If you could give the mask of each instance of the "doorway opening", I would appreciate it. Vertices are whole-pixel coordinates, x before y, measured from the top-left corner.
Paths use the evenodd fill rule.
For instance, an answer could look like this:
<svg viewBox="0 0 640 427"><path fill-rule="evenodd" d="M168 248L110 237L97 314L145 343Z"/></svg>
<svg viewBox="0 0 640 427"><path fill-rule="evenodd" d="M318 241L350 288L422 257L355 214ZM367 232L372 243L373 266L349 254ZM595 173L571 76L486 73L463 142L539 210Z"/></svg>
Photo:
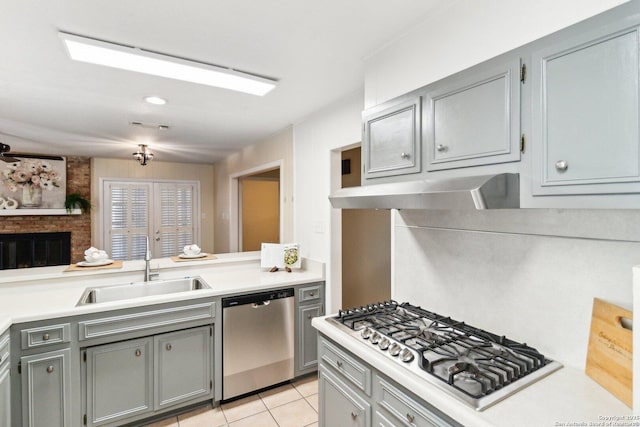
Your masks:
<svg viewBox="0 0 640 427"><path fill-rule="evenodd" d="M262 171L238 177L238 190L239 194L238 201L238 218L239 222L238 227L239 236L238 241L240 251L256 251L261 249L261 243L280 243L280 167Z"/></svg>
<svg viewBox="0 0 640 427"><path fill-rule="evenodd" d="M341 213L342 229L342 308L349 308L390 299L391 289L391 210L360 209L343 209ZM341 152L342 179L341 188L361 186L361 146Z"/></svg>

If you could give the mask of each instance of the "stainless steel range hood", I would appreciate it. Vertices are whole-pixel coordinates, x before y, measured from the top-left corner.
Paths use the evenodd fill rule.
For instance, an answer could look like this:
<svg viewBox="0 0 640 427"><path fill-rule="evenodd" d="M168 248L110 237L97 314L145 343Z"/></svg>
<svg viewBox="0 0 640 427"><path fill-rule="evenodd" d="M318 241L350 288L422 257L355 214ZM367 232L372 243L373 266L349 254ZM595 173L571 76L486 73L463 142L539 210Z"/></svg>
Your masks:
<svg viewBox="0 0 640 427"><path fill-rule="evenodd" d="M351 187L342 189L329 196L333 208L354 209L487 209L506 209L519 208L519 174L504 173L502 174L436 179L370 185L359 187Z"/></svg>

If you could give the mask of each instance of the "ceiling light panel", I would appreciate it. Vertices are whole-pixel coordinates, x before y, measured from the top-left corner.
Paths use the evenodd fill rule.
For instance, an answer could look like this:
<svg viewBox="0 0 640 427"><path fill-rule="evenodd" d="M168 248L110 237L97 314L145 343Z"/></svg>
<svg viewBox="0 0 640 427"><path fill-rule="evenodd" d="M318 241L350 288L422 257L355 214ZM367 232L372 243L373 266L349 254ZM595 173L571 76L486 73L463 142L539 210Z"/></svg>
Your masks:
<svg viewBox="0 0 640 427"><path fill-rule="evenodd" d="M156 53L137 48L92 39L62 32L59 32L59 37L63 40L70 58L74 60L163 77L200 84L233 90L260 96L264 95L275 87L276 81L233 70Z"/></svg>

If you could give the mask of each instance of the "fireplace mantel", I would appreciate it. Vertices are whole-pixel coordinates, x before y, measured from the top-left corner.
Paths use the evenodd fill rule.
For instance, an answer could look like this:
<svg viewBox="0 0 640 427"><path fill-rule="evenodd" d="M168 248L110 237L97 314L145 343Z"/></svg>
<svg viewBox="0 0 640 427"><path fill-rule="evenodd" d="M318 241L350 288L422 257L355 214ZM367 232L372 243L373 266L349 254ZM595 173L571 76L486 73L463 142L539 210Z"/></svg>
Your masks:
<svg viewBox="0 0 640 427"><path fill-rule="evenodd" d="M65 209L2 209L0 212L0 216L17 216L40 215L77 215L81 214L81 209L73 209L70 213Z"/></svg>

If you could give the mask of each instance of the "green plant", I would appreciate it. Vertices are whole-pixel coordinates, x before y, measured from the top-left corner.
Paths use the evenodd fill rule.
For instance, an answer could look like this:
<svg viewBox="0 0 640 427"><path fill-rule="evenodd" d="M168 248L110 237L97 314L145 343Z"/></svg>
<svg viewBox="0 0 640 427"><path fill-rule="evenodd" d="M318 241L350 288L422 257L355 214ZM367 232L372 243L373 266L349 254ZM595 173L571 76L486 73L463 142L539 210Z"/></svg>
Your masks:
<svg viewBox="0 0 640 427"><path fill-rule="evenodd" d="M89 212L91 207L90 201L85 198L78 193L73 193L66 196L64 204L65 208L69 214L73 209L80 208L82 212Z"/></svg>

